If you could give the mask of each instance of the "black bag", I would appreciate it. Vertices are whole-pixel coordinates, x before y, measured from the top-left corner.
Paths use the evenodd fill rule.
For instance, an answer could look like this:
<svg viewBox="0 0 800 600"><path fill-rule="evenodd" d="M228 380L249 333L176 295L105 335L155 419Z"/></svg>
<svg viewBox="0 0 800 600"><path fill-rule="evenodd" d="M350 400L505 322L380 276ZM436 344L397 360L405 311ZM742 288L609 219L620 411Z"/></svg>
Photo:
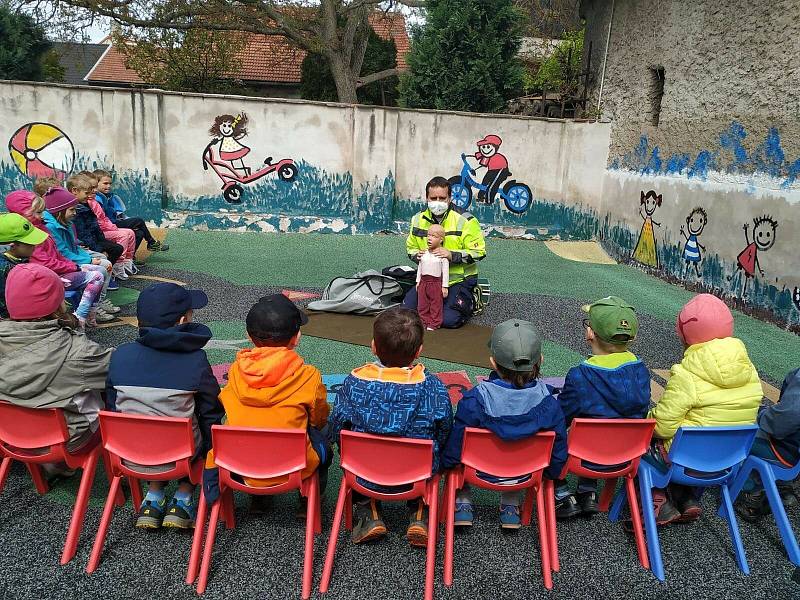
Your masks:
<svg viewBox="0 0 800 600"><path fill-rule="evenodd" d="M416 278L417 272L415 268L405 265L396 265L394 266L385 267L381 272L382 275L395 279L400 285L404 295L412 288L416 286Z"/></svg>

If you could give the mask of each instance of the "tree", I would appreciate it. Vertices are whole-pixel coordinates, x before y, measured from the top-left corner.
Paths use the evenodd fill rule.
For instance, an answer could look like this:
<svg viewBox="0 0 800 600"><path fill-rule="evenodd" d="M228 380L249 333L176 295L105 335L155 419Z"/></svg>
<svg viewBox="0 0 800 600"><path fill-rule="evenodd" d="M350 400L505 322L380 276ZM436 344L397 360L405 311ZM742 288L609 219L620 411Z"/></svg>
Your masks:
<svg viewBox="0 0 800 600"><path fill-rule="evenodd" d="M193 29L182 31L151 29L138 34L132 30L123 31L118 29L112 35L113 46L125 57L126 65L137 73L142 80L151 85L174 91L217 93L227 93L238 91L239 86L232 74L236 73L240 54L248 42L243 34L235 32L224 32Z"/></svg>
<svg viewBox="0 0 800 600"><path fill-rule="evenodd" d="M517 57L525 18L514 6L512 0L429 0L426 25L414 33L410 54L406 57L411 71L401 77L401 104L408 107L459 110L482 112L499 112L503 110L507 100L516 96L522 88L523 68Z"/></svg>
<svg viewBox="0 0 800 600"><path fill-rule="evenodd" d="M531 81L526 83L526 88L530 90L543 90L556 91L562 94L576 94L579 86L579 75L581 70L584 36L584 29L568 32L564 38L556 47L552 54L543 61L536 74Z"/></svg>
<svg viewBox="0 0 800 600"><path fill-rule="evenodd" d="M564 37L567 33L576 29L580 26L579 6L579 0L515 0L516 4L528 17L527 35L540 38L557 39Z"/></svg>
<svg viewBox="0 0 800 600"><path fill-rule="evenodd" d="M73 18L88 20L98 16L110 18L118 24L142 28L181 31L201 29L212 31L236 31L281 36L300 49L323 54L327 60L336 86L338 100L347 103L357 103L357 87L360 77L369 83L379 79L361 75L370 30L368 15L380 9L388 9L401 5L416 7L425 5L423 0L253 0L14 0L26 5L27 9L45 19L55 10L64 10ZM397 73L393 69L381 73L380 78L389 77Z"/></svg>
<svg viewBox="0 0 800 600"><path fill-rule="evenodd" d="M32 81L42 81L42 57L51 47L50 42L46 40L44 30L29 16L13 12L4 3L0 3L0 64L0 79Z"/></svg>
<svg viewBox="0 0 800 600"><path fill-rule="evenodd" d="M308 100L329 101L337 101L336 86L327 60L322 53L308 53L304 60L301 69L301 97ZM381 39L373 30L370 34L361 73L371 74L395 68L397 52L394 41ZM361 104L383 105L388 106L396 104L398 79L397 75L365 85L357 85L357 98Z"/></svg>

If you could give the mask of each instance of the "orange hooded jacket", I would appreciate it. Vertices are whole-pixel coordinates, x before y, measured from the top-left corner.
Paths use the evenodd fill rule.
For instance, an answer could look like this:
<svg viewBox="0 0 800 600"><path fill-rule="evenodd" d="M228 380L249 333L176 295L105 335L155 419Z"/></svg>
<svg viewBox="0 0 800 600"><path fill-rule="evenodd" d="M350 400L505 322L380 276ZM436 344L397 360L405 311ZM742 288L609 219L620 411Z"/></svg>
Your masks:
<svg viewBox="0 0 800 600"><path fill-rule="evenodd" d="M326 425L329 413L326 390L319 370L312 366L304 364L304 360L293 350L283 347L258 347L239 351L228 375L228 383L221 392L220 399L227 413L226 425L268 428L305 429L310 426L320 429ZM302 472L302 479L312 475L319 463L319 457L307 440L307 466ZM285 477L272 480L245 480L248 485L259 487L283 482Z"/></svg>

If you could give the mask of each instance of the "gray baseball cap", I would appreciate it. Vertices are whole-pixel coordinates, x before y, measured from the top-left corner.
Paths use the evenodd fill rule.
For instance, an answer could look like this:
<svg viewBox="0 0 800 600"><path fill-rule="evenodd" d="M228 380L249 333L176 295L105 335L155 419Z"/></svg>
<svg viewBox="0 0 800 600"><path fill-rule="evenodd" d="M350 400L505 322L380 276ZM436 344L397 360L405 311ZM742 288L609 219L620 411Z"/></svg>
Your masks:
<svg viewBox="0 0 800 600"><path fill-rule="evenodd" d="M494 328L489 344L492 356L497 364L509 370L525 372L531 370L541 359L542 338L537 328L530 322L517 319L511 319L501 323Z"/></svg>

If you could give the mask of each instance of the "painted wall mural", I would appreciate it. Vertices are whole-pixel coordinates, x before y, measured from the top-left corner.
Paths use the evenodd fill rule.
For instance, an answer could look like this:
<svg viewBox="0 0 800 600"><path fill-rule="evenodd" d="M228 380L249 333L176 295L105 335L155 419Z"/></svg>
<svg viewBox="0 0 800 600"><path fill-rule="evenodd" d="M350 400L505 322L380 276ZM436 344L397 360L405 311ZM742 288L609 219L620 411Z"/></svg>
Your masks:
<svg viewBox="0 0 800 600"><path fill-rule="evenodd" d="M636 246L633 252L633 259L644 265L658 269L659 267L659 258L656 243L654 227L660 227L661 223L655 222L653 218L656 208L661 206L662 202L662 195L658 194L652 189L646 193L641 191L639 215L643 218L643 223Z"/></svg>
<svg viewBox="0 0 800 600"><path fill-rule="evenodd" d="M706 247L700 243L698 238L703 232L708 221L708 217L706 211L700 207L695 207L686 219L686 229L681 224L680 231L685 239L683 250L683 255L686 265L686 271L683 276L687 276L691 267L693 266L696 276L701 278L700 264L702 261L702 255L701 251L705 251Z"/></svg>
<svg viewBox="0 0 800 600"><path fill-rule="evenodd" d="M509 168L509 162L505 155L498 151L503 141L498 135L489 134L477 142L477 151L469 157L477 162L476 166L470 163L466 154L461 154L462 167L460 174L449 178L453 202L461 208L467 209L473 200L473 188L478 190L476 202L489 205L494 204L497 194L501 197L507 209L516 214L523 214L529 209L532 199L531 189L527 184L514 180L510 180L500 187L512 174ZM485 170L480 183L475 178L479 169Z"/></svg>
<svg viewBox="0 0 800 600"><path fill-rule="evenodd" d="M21 174L32 180L41 177L54 177L63 181L72 170L75 160L75 151L72 143L68 136L59 128L49 123L34 122L25 124L15 131L9 140L8 147L12 160Z"/></svg>
<svg viewBox="0 0 800 600"><path fill-rule="evenodd" d="M749 234L749 222L743 225L746 247L737 255L737 275L743 280L741 296L746 296L747 288L749 280L754 277L757 269L762 278L766 272L761 268L758 257L758 251L765 252L774 246L776 239L777 222L768 215L753 219L753 238L751 242Z"/></svg>
<svg viewBox="0 0 800 600"><path fill-rule="evenodd" d="M224 114L216 117L209 131L210 135L214 136L203 152L203 168L214 172L222 182L222 194L225 200L232 204L241 204L245 186L259 180L274 172L280 180L287 183L293 182L298 175L298 166L292 158L283 158L274 163L271 155L265 158L262 165L254 171L244 163L244 159L250 152L250 148L239 141L248 135L247 127L249 119L243 111L236 115Z"/></svg>

